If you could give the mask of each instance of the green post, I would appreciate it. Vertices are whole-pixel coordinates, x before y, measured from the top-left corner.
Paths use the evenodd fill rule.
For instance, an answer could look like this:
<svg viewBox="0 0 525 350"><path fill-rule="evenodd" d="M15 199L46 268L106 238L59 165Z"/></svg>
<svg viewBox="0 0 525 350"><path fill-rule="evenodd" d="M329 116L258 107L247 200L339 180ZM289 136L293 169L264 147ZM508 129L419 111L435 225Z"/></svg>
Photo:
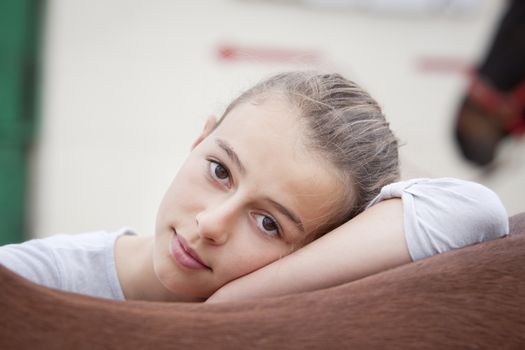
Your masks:
<svg viewBox="0 0 525 350"><path fill-rule="evenodd" d="M42 1L36 0L0 0L0 245L8 243L21 242L25 237L25 226L26 170L27 156L34 133L36 117L37 93L38 43L41 33Z"/></svg>

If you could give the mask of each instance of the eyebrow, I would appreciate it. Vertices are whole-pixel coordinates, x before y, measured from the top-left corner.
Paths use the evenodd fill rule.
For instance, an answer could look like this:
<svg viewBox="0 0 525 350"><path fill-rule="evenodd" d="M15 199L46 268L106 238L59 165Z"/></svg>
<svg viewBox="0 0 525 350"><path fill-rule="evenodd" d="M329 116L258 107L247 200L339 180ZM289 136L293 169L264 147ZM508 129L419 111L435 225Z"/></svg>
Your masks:
<svg viewBox="0 0 525 350"><path fill-rule="evenodd" d="M224 150L230 159L239 169L242 174L246 174L246 170L239 158L237 154L229 143L222 139L216 139L216 142L219 147ZM304 226L302 222L299 217L282 205L274 200L268 197L264 198L269 202L280 212L285 216L289 218L301 232L305 232Z"/></svg>
<svg viewBox="0 0 525 350"><path fill-rule="evenodd" d="M239 158L237 154L234 150L232 146L224 140L220 139L217 139L216 142L219 147L224 150L230 159L238 168L241 173L244 174L246 173L246 170Z"/></svg>

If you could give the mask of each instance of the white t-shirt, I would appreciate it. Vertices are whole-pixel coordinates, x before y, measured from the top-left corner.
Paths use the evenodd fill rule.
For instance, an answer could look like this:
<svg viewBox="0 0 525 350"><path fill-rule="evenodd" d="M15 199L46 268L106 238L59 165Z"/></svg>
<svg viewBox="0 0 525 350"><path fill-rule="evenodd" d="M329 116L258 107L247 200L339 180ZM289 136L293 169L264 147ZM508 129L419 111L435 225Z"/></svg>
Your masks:
<svg viewBox="0 0 525 350"><path fill-rule="evenodd" d="M135 233L128 229L122 229L116 232L99 231L72 235L60 234L42 239L35 239L19 244L11 244L0 247L0 264L22 276L38 284L57 289L98 297L119 300L124 300L124 295L117 275L114 252L115 240L122 235L134 235Z"/></svg>
<svg viewBox="0 0 525 350"><path fill-rule="evenodd" d="M497 195L486 187L476 183L450 178L439 179L416 179L394 183L383 187L378 196L370 203L369 207L383 200L396 197L402 198L404 215L404 229L407 244L412 260L417 260L453 249L505 236L509 231L508 215ZM111 233L103 231L72 235L58 235L43 239L37 239L18 244L7 245L0 248L0 263L22 276L36 283L53 288L99 297L120 300L124 298L115 266L114 247L116 239L123 234L134 235L134 231L127 229Z"/></svg>
<svg viewBox="0 0 525 350"><path fill-rule="evenodd" d="M509 224L508 215L498 196L488 188L478 183L451 178L443 178L433 179L421 178L393 183L382 188L379 195L370 203L368 208L383 200L391 198L402 198L404 215L404 228L407 245L413 261L425 258L435 254L485 241L502 237L509 233Z"/></svg>

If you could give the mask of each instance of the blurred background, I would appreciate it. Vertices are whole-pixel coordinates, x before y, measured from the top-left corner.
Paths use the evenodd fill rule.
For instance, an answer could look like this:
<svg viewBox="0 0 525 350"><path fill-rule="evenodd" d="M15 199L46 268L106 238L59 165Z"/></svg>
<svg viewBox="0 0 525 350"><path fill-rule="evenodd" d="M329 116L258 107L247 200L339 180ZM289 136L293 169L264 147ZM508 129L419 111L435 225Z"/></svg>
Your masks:
<svg viewBox="0 0 525 350"><path fill-rule="evenodd" d="M453 136L460 106L470 83L472 70L485 58L508 3L500 0L426 1L276 0L272 1L212 0L175 1L169 0L0 0L0 244L56 234L131 227L143 234L153 234L156 211L164 192L188 153L191 144L210 114L220 115L232 98L259 80L279 71L310 68L339 72L363 85L380 103L401 143L402 178L452 176L481 182L500 195L510 215L524 211L525 144L520 137L505 137L498 147L496 159L488 167L473 163L462 155Z"/></svg>

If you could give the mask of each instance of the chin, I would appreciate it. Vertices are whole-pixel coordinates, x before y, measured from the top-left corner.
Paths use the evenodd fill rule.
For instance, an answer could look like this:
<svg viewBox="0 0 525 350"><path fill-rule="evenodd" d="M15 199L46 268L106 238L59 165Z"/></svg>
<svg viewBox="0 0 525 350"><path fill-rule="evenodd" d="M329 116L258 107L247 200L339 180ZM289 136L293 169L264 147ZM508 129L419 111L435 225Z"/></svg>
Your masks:
<svg viewBox="0 0 525 350"><path fill-rule="evenodd" d="M207 286L205 281L189 276L182 271L175 265L169 256L167 250L161 251L155 249L153 260L154 272L157 279L164 288L171 293L174 301L204 301L212 295L218 288L216 287Z"/></svg>

